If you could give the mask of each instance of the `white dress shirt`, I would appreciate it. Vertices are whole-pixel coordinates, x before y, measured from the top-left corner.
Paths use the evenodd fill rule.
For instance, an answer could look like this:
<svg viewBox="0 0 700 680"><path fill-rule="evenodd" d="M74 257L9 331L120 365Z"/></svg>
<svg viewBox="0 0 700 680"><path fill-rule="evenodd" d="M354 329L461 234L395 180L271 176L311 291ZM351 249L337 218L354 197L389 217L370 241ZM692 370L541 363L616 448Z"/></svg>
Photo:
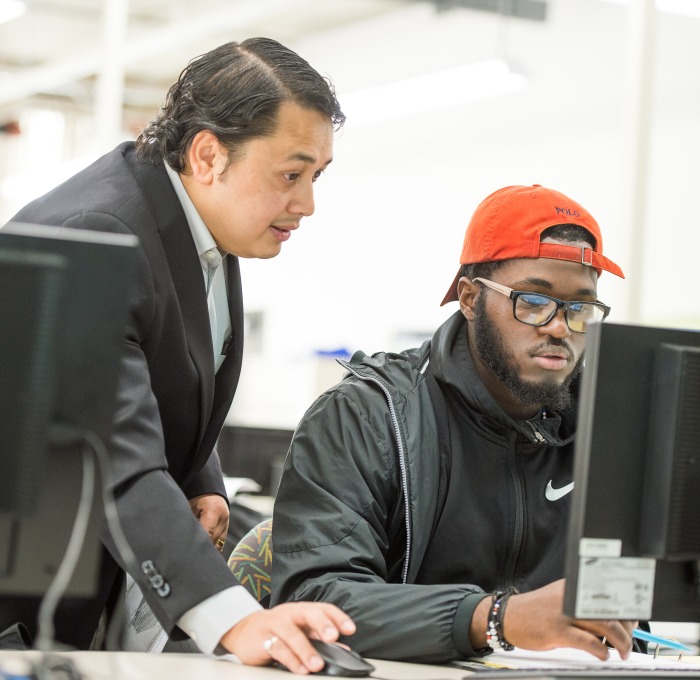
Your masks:
<svg viewBox="0 0 700 680"><path fill-rule="evenodd" d="M200 260L207 299L210 322L210 327L214 352L215 372L219 369L225 358L222 351L231 334L231 324L227 294L226 267L223 266L226 253L222 254L186 191L178 174L165 163L166 169L186 216Z"/></svg>
<svg viewBox="0 0 700 680"><path fill-rule="evenodd" d="M179 200L185 213L201 262L208 305L214 352L215 371L219 368L225 358L221 353L222 347L231 334L231 326L223 261L226 256L220 253L212 236L188 195L178 174L166 162L165 166ZM243 586L233 586L210 597L189 610L179 619L178 624L204 653L213 653L223 635L242 619L262 607Z"/></svg>

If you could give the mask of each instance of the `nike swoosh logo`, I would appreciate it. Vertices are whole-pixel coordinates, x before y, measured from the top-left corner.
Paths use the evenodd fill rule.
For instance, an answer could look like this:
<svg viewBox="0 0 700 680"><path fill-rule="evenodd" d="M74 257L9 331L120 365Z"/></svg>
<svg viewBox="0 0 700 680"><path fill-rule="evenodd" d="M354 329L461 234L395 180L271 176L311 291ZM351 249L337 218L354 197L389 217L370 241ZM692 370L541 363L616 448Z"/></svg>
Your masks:
<svg viewBox="0 0 700 680"><path fill-rule="evenodd" d="M556 501L560 499L572 491L574 487L574 481L560 488L554 488L552 485L552 480L550 480L547 485L545 492L545 496L547 500L552 501Z"/></svg>

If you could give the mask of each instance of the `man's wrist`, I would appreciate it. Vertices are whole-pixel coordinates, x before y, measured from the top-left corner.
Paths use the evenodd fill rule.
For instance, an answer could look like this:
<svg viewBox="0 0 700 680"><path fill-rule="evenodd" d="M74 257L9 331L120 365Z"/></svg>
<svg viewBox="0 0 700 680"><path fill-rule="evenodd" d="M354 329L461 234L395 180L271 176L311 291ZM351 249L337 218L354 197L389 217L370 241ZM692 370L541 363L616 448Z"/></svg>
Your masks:
<svg viewBox="0 0 700 680"><path fill-rule="evenodd" d="M469 629L469 638L470 644L474 651L480 654L490 653L492 651L487 642L487 637L486 633L489 613L491 608L491 595L483 593L478 603L473 611Z"/></svg>

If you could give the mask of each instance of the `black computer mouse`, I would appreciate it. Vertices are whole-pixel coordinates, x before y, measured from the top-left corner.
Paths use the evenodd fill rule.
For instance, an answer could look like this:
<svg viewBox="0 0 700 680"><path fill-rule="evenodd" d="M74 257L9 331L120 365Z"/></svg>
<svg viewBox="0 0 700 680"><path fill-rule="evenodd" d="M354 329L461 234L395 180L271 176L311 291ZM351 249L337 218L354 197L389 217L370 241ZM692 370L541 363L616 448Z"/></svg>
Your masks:
<svg viewBox="0 0 700 680"><path fill-rule="evenodd" d="M375 670L374 666L365 660L357 653L335 644L329 643L314 639L310 639L309 641L323 660L325 664L323 669L313 674L317 675L321 675L345 677L367 677L371 672ZM280 664L275 663L278 667L288 670Z"/></svg>
<svg viewBox="0 0 700 680"><path fill-rule="evenodd" d="M325 642L320 640L310 639L310 642L325 663L324 669L314 674L319 675L354 677L365 677L375 670L374 666L365 660L357 653L335 644Z"/></svg>

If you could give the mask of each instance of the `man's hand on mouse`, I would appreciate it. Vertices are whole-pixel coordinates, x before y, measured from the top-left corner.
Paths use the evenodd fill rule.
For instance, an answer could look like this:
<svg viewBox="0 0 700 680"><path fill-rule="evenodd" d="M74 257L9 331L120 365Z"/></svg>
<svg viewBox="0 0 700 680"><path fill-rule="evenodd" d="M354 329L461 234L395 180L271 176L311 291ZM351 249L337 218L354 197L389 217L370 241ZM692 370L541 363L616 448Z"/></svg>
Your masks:
<svg viewBox="0 0 700 680"><path fill-rule="evenodd" d="M243 663L251 665L265 665L275 660L299 675L320 671L325 664L307 638L311 637L332 643L341 635L352 635L356 628L354 622L343 612L333 605L325 603L300 602L279 605L271 609L255 612L242 620L222 637L221 644L230 652L236 655Z"/></svg>

